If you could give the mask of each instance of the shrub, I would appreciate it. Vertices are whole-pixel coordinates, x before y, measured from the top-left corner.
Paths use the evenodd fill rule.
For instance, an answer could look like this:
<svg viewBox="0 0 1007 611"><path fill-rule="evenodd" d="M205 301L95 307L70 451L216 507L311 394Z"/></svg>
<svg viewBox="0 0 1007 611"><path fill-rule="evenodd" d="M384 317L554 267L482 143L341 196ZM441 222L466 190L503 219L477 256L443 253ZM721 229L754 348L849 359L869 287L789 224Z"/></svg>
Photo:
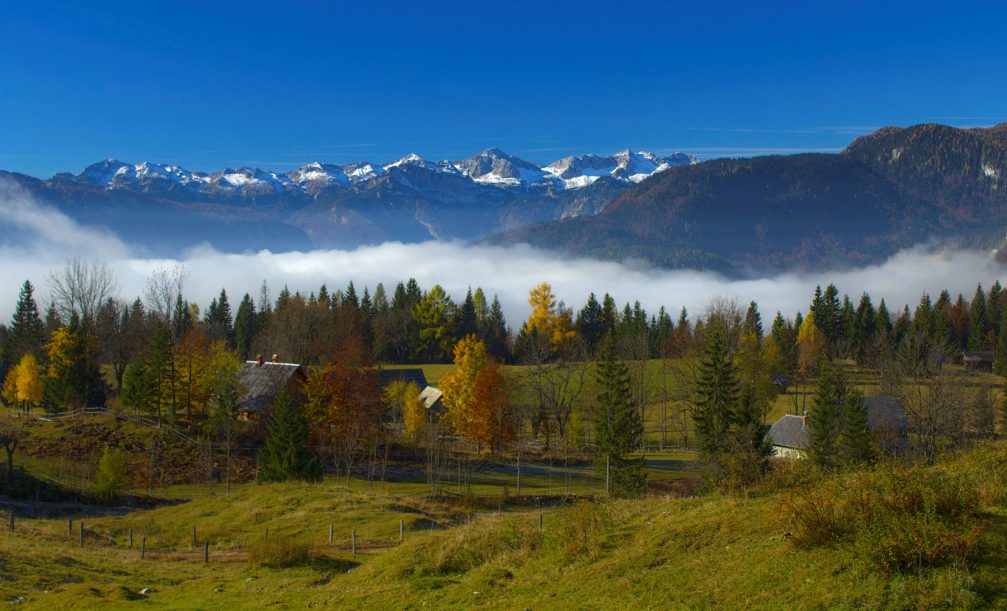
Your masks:
<svg viewBox="0 0 1007 611"><path fill-rule="evenodd" d="M272 568L284 568L302 564L310 560L310 551L308 545L294 542L287 538L275 537L249 547L248 562L254 565Z"/></svg>
<svg viewBox="0 0 1007 611"><path fill-rule="evenodd" d="M101 501L106 503L111 502L127 491L131 487L126 454L120 450L106 446L98 465L94 489L96 494Z"/></svg>
<svg viewBox="0 0 1007 611"><path fill-rule="evenodd" d="M962 563L968 558L979 536L980 527L976 519L984 502L974 470L919 469L907 469L889 466L833 478L792 492L784 497L781 514L796 544L803 547L840 543L852 544L862 557L874 567L889 572L915 567Z"/></svg>

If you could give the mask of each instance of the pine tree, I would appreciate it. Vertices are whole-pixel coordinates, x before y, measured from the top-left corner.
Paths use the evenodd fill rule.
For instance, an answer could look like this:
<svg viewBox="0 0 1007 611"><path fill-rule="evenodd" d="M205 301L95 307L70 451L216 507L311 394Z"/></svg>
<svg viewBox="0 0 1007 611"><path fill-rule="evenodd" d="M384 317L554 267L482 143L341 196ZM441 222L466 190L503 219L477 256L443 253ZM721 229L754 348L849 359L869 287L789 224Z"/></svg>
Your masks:
<svg viewBox="0 0 1007 611"><path fill-rule="evenodd" d="M41 360L44 355L43 349L46 335L45 326L40 316L37 304L33 296L34 288L30 281L26 280L22 286L8 332L8 339L4 357L12 365L18 362L24 354L31 353L35 355L36 359Z"/></svg>
<svg viewBox="0 0 1007 611"><path fill-rule="evenodd" d="M494 295L487 323L487 328L483 332L487 347L487 351L492 358L500 362L506 362L510 360L511 354L509 344L509 334L501 304L497 295Z"/></svg>
<svg viewBox="0 0 1007 611"><path fill-rule="evenodd" d="M872 460L874 455L871 434L868 428L867 417L862 395L859 391L851 389L846 392L843 401L839 407L839 432L836 444L836 457L839 463L845 466L852 466Z"/></svg>
<svg viewBox="0 0 1007 611"><path fill-rule="evenodd" d="M261 481L284 481L288 480L319 481L322 475L322 470L318 459L305 445L308 437L309 429L301 413L301 408L288 391L284 389L278 395L268 418L264 443L260 451L260 465L259 477Z"/></svg>
<svg viewBox="0 0 1007 611"><path fill-rule="evenodd" d="M239 359L244 360L248 360L251 356L252 346L258 331L256 307L249 294L246 293L239 305L234 324L234 330L235 346Z"/></svg>
<svg viewBox="0 0 1007 611"><path fill-rule="evenodd" d="M696 389L697 399L693 414L695 429L705 455L716 464L720 462L720 455L729 449L730 442L729 435L738 401L739 386L732 362L727 355L720 326L714 326L707 338L703 356L700 362Z"/></svg>
<svg viewBox="0 0 1007 611"><path fill-rule="evenodd" d="M580 310L577 316L575 325L577 332L584 341L591 354L595 353L602 338L602 308L593 292L590 294L585 307Z"/></svg>
<svg viewBox="0 0 1007 611"><path fill-rule="evenodd" d="M846 422L847 400L854 395L861 406L859 395L850 392L846 379L840 372L832 367L824 367L820 375L812 409L808 416L809 442L809 451L813 459L822 466L831 467L841 464L842 460L838 452L838 443ZM854 437L859 440L857 431L853 431Z"/></svg>
<svg viewBox="0 0 1007 611"><path fill-rule="evenodd" d="M470 334L478 334L479 330L474 301L471 290L469 289L461 306L457 308L454 319L454 329L455 337L462 338Z"/></svg>
<svg viewBox="0 0 1007 611"><path fill-rule="evenodd" d="M635 448L643 433L643 425L638 411L633 403L629 372L626 366L617 356L613 337L609 334L602 342L597 368L597 383L598 393L592 411L599 461L604 460L598 467L606 469L609 483L609 493L615 496L636 496L643 491L645 479L642 459L630 459L626 456Z"/></svg>
<svg viewBox="0 0 1007 611"><path fill-rule="evenodd" d="M761 342L764 335L761 317L756 301L751 301L748 307L742 327L742 329L754 334Z"/></svg>
<svg viewBox="0 0 1007 611"><path fill-rule="evenodd" d="M154 393L155 383L144 359L136 357L128 364L123 378L122 401L124 406L133 410L136 414L153 412Z"/></svg>
<svg viewBox="0 0 1007 611"><path fill-rule="evenodd" d="M983 350L985 348L986 336L986 311L985 296L981 284L977 288L973 299L970 305L968 334L967 343L968 350L973 351Z"/></svg>
<svg viewBox="0 0 1007 611"><path fill-rule="evenodd" d="M995 352L995 359L993 368L993 372L1007 379L1007 311L1002 316L999 326L999 330Z"/></svg>

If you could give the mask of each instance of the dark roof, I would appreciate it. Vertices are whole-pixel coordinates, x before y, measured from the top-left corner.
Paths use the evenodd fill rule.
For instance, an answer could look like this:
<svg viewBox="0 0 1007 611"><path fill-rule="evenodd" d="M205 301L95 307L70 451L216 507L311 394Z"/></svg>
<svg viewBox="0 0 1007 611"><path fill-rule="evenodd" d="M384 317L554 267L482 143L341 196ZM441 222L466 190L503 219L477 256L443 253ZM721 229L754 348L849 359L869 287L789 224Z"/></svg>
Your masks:
<svg viewBox="0 0 1007 611"><path fill-rule="evenodd" d="M787 413L770 427L768 435L773 445L790 448L804 448L808 446L808 430L804 423L804 417Z"/></svg>
<svg viewBox="0 0 1007 611"><path fill-rule="evenodd" d="M243 393L239 403L239 410L250 412L265 413L281 389L287 386L296 378L303 378L304 374L301 366L297 364L264 362L260 365L255 361L246 361L238 372L238 377Z"/></svg>
<svg viewBox="0 0 1007 611"><path fill-rule="evenodd" d="M866 411L868 428L872 431L908 431L908 417L895 398L887 395L879 395L863 398L863 404Z"/></svg>
<svg viewBox="0 0 1007 611"><path fill-rule="evenodd" d="M908 430L908 419L905 412L894 397L884 395L863 398L863 404L866 414L868 428L873 432L892 431L903 432ZM809 441L808 436L808 429L804 423L804 417L795 415L789 414L782 417L771 426L768 434L773 445L784 447L801 449L807 447Z"/></svg>
<svg viewBox="0 0 1007 611"><path fill-rule="evenodd" d="M773 381L778 385L785 387L789 386L790 382L787 377L779 373L773 373L772 376Z"/></svg>
<svg viewBox="0 0 1007 611"><path fill-rule="evenodd" d="M403 381L407 383L415 383L419 389L424 389L428 384L422 369L418 368L407 368L405 369L383 369L378 372L379 376L379 381L382 388L396 381Z"/></svg>
<svg viewBox="0 0 1007 611"><path fill-rule="evenodd" d="M963 353L963 362L986 362L991 363L995 361L994 351L967 351Z"/></svg>

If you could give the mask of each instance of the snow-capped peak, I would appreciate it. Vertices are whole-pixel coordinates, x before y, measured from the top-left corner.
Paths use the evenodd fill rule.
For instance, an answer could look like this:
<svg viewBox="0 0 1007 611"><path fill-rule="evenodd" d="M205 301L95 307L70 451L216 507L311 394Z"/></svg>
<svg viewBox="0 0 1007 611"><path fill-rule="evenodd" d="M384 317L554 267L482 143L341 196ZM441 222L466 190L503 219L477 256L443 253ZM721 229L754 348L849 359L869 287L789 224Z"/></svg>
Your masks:
<svg viewBox="0 0 1007 611"><path fill-rule="evenodd" d="M479 183L503 186L530 186L546 182L547 174L539 167L526 161L511 156L497 148L488 148L470 158L459 161L453 163L453 167L466 176Z"/></svg>
<svg viewBox="0 0 1007 611"><path fill-rule="evenodd" d="M165 191L183 189L198 192L250 193L254 194L295 192L315 196L331 188L368 188L369 183L393 169L400 183L424 188L412 173L417 171L465 177L478 184L509 188L557 185L569 189L585 187L604 177L627 183L638 183L650 176L676 166L698 163L696 158L677 152L667 157L660 157L649 152L625 149L608 156L590 154L566 157L543 167L510 155L497 148L488 148L470 157L456 161L429 161L414 152L382 166L364 162L341 165L312 162L286 173L279 173L252 168L230 168L216 173L192 172L175 165L149 162L130 164L110 158L88 166L78 175L60 175L54 179L108 189L131 189Z"/></svg>
<svg viewBox="0 0 1007 611"><path fill-rule="evenodd" d="M288 173L287 176L294 184L300 185L311 184L322 187L335 184L342 185L347 185L351 182L341 166L330 164L325 164L318 162L312 162L294 170Z"/></svg>

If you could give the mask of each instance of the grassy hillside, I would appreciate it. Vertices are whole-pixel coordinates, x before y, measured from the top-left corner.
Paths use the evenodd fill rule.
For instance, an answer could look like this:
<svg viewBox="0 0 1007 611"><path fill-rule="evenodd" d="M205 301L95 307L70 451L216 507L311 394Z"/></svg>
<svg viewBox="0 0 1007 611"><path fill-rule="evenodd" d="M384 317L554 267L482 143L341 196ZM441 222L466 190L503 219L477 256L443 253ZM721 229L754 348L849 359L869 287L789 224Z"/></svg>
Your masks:
<svg viewBox="0 0 1007 611"><path fill-rule="evenodd" d="M830 486L857 491L857 482L887 503L910 497L888 477L890 466L820 483L798 472L784 471L758 493L745 497L715 496L687 499L654 497L637 500L586 503L543 510L543 530L539 530L539 510L476 513L471 524L454 508L389 492L346 492L327 485L250 485L234 494L113 518L88 519L85 547L80 548L62 520L22 519L15 533L0 533L0 600L23 601L27 608L85 607L103 603L129 607L136 601L163 607L231 608L272 605L291 607L327 605L343 608L740 608L921 608L940 607L1007 608L1007 505L1007 452L1003 447L962 454L923 471L900 470L910 481L950 483L977 511L946 521L955 536L968 535L967 550L952 550L950 558L888 571L863 554L862 540L878 536L867 528L855 536L811 546L799 545L792 510L795 498L840 502L818 493ZM311 559L282 570L249 564L245 555L268 524L271 534L312 542ZM147 558L125 546L124 527L149 528ZM189 551L192 522L211 540L210 564L202 564L202 553ZM349 552L346 531L357 527L361 545L355 557ZM922 505L945 498L932 485L921 497ZM914 516L945 515L940 502ZM405 544L397 544L399 519L407 521ZM334 524L338 541L327 544L329 522ZM909 530L900 539L916 545Z"/></svg>

